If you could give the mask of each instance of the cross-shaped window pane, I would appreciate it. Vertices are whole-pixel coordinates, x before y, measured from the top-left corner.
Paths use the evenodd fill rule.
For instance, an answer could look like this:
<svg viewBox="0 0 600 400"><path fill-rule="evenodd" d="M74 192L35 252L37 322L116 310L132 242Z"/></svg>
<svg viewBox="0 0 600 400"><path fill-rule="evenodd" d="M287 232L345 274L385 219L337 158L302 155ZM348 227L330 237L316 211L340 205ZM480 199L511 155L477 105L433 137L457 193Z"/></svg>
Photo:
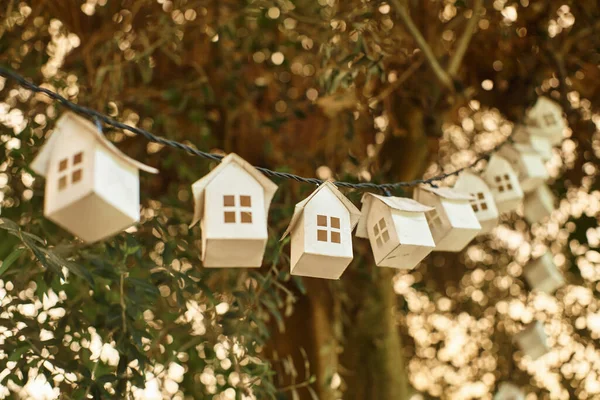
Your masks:
<svg viewBox="0 0 600 400"><path fill-rule="evenodd" d="M329 216L323 215L317 215L317 240L322 242L341 243L341 222L340 218L336 217Z"/></svg>
<svg viewBox="0 0 600 400"><path fill-rule="evenodd" d="M253 218L251 204L252 206L251 196L245 195L223 195L223 207L224 223L237 223L238 221L241 223L253 223Z"/></svg>
<svg viewBox="0 0 600 400"><path fill-rule="evenodd" d="M470 202L474 211L475 212L484 211L488 209L487 203L485 199L485 195L483 192L479 192L475 194L470 194L476 198L470 201Z"/></svg>
<svg viewBox="0 0 600 400"><path fill-rule="evenodd" d="M386 222L384 218L381 218L373 227L374 237L378 247L381 247L390 240L390 236Z"/></svg>
<svg viewBox="0 0 600 400"><path fill-rule="evenodd" d="M507 190L512 190L513 186L511 182L510 177L507 173L503 175L494 176L496 177L494 179L496 183L496 189L501 193Z"/></svg>
<svg viewBox="0 0 600 400"><path fill-rule="evenodd" d="M552 126L552 125L556 124L556 119L554 115L550 113L548 113L543 116L545 124L548 126Z"/></svg>

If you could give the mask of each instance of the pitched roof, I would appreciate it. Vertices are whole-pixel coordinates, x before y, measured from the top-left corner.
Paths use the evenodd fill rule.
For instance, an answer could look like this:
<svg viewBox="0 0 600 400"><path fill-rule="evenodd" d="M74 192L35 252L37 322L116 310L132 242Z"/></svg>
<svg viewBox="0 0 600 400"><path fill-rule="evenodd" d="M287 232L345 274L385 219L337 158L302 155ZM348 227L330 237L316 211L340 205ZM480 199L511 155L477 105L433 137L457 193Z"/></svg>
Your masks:
<svg viewBox="0 0 600 400"><path fill-rule="evenodd" d="M226 168L231 164L235 164L244 170L262 186L264 190L264 200L265 212L267 215L272 198L279 187L249 163L235 153L231 153L222 159L219 165L218 165L206 175L192 184L192 190L194 198L195 207L193 220L190 226L192 226L199 222L203 215L204 205L204 191L213 179L221 173Z"/></svg>
<svg viewBox="0 0 600 400"><path fill-rule="evenodd" d="M357 237L366 238L368 237L366 222L373 200L377 199L381 201L389 207L396 210L408 212L425 212L433 210L434 208L422 204L412 199L408 198L385 196L378 195L371 193L365 193L361 200L363 204L361 217L358 224L356 234Z"/></svg>
<svg viewBox="0 0 600 400"><path fill-rule="evenodd" d="M354 229L360 218L361 214L360 210L358 210L351 201L338 190L334 183L327 181L322 184L306 198L302 201L296 204L294 212L289 225L288 226L281 239L282 240L290 233L300 219L306 205L314 198L317 193L325 188L329 189L342 203L349 213L350 217L351 230Z"/></svg>
<svg viewBox="0 0 600 400"><path fill-rule="evenodd" d="M114 156L133 167L147 172L157 174L159 170L141 163L129 157L123 153L99 131L97 127L90 121L72 112L65 112L58 120L54 131L50 136L46 143L44 144L36 157L30 165L33 170L40 175L46 176L50 165L51 157L60 136L66 129L68 124L75 124L78 132L89 135Z"/></svg>
<svg viewBox="0 0 600 400"><path fill-rule="evenodd" d="M443 198L451 200L474 200L475 196L458 191L448 187L441 187L435 188L431 186L427 185L422 185L418 188L435 194Z"/></svg>
<svg viewBox="0 0 600 400"><path fill-rule="evenodd" d="M534 106L528 111L528 116L536 116L545 109L550 109L561 114L562 114L562 107L556 102L544 96L540 96L537 100Z"/></svg>

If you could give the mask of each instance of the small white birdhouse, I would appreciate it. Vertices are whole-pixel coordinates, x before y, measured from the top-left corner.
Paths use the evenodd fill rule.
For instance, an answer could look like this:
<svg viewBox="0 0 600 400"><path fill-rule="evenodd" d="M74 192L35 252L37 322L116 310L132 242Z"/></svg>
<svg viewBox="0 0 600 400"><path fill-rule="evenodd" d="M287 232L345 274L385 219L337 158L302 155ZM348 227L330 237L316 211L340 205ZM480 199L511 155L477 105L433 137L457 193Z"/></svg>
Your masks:
<svg viewBox="0 0 600 400"><path fill-rule="evenodd" d="M409 270L414 268L436 247L432 236L424 213L434 209L421 204L411 199L405 198L380 196L370 193L365 193L362 198L362 214L357 229L356 236L369 239L377 266L390 267Z"/></svg>
<svg viewBox="0 0 600 400"><path fill-rule="evenodd" d="M525 193L531 192L544 183L549 177L545 164L541 156L530 146L523 144L516 143L513 145L507 144L501 147L499 154L509 161L518 174L519 183L522 189Z"/></svg>
<svg viewBox="0 0 600 400"><path fill-rule="evenodd" d="M525 356L529 356L532 360L536 360L551 350L547 344L547 338L542 322L536 321L525 327L522 331L515 335L515 340Z"/></svg>
<svg viewBox="0 0 600 400"><path fill-rule="evenodd" d="M205 176L192 185L195 207L192 226L200 222L202 234L202 262L205 267L260 267L268 237L267 232L267 221L269 206L278 187L259 171L236 154L232 153L222 159L221 163Z"/></svg>
<svg viewBox="0 0 600 400"><path fill-rule="evenodd" d="M523 274L527 282L532 289L544 292L552 295L557 289L563 286L565 282L563 276L556 266L550 253L546 253L541 257L532 261L524 268Z"/></svg>
<svg viewBox="0 0 600 400"><path fill-rule="evenodd" d="M532 224L542 221L545 218L550 216L555 209L555 204L556 200L554 195L550 189L545 183L533 191L525 195L524 202L524 215L527 221Z"/></svg>
<svg viewBox="0 0 600 400"><path fill-rule="evenodd" d="M496 400L525 400L525 395L520 389L520 388L513 384L508 382L501 382L499 386L498 390L493 399Z"/></svg>
<svg viewBox="0 0 600 400"><path fill-rule="evenodd" d="M519 183L517 174L511 165L509 161L497 154L493 154L490 159L486 168L483 173L484 179L492 191L499 213L509 212L515 210L519 205L523 199L524 195Z"/></svg>
<svg viewBox="0 0 600 400"><path fill-rule="evenodd" d="M471 204L475 197L469 194L465 194L447 187L434 188L430 186L423 185L414 189L414 199L420 203L435 208L425 213L436 246L433 251L442 251L457 252L463 250L475 237L481 229L481 226Z"/></svg>
<svg viewBox="0 0 600 400"><path fill-rule="evenodd" d="M553 146L551 142L547 137L536 135L532 133L524 126L516 126L512 138L518 143L530 146L534 150L539 154L544 162L551 160L553 153Z"/></svg>
<svg viewBox="0 0 600 400"><path fill-rule="evenodd" d="M159 173L156 169L135 161L122 153L103 135L93 123L71 112L66 112L58 119L54 131L30 166L33 170L46 178L44 213L46 217L88 243L97 241L118 233L139 221L140 200L139 187L139 169L151 173Z"/></svg>
<svg viewBox="0 0 600 400"><path fill-rule="evenodd" d="M472 195L471 206L481 226L480 235L489 233L498 225L499 213L491 190L483 178L467 170L462 172L456 182L453 189L459 192Z"/></svg>
<svg viewBox="0 0 600 400"><path fill-rule="evenodd" d="M531 134L548 138L553 145L559 145L564 137L563 133L566 125L563 118L562 108L559 104L545 97L539 97L536 103L528 112L526 118L526 125Z"/></svg>
<svg viewBox="0 0 600 400"><path fill-rule="evenodd" d="M337 188L332 182L324 182L311 195L296 205L294 213L290 223L282 238L291 233L291 274L296 275L329 279L338 279L353 259L352 236L352 231L360 219L360 212Z"/></svg>

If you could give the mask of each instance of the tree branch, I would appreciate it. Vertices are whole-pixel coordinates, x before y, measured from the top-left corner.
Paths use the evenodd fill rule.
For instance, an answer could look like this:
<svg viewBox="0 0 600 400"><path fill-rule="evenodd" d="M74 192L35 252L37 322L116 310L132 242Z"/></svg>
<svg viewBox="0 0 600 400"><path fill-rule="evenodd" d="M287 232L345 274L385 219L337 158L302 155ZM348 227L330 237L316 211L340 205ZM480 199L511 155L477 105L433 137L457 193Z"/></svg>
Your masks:
<svg viewBox="0 0 600 400"><path fill-rule="evenodd" d="M418 46L424 54L426 59L437 78L442 84L451 91L454 92L455 88L451 77L441 66L429 45L417 27L409 14L405 5L399 0L391 0L394 6L398 15L408 31L414 38Z"/></svg>
<svg viewBox="0 0 600 400"><path fill-rule="evenodd" d="M472 12L473 14L467 23L465 29L457 44L456 50L451 59L447 71L452 78L457 74L465 54L467 50L480 18L483 5L483 0L475 0Z"/></svg>

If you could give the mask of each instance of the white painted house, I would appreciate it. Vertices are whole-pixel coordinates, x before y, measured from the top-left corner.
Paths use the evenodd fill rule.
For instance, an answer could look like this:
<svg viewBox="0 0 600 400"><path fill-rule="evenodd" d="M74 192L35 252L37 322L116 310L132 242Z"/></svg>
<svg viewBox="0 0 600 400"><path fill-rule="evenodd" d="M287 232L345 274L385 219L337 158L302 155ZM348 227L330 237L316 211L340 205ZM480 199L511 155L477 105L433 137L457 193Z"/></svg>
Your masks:
<svg viewBox="0 0 600 400"><path fill-rule="evenodd" d="M55 223L88 243L95 242L120 232L139 221L140 213L139 170L151 173L159 173L156 169L133 160L116 148L98 129L93 123L71 112L66 112L58 119L54 130L31 165L32 170L46 178L44 215Z"/></svg>
<svg viewBox="0 0 600 400"><path fill-rule="evenodd" d="M546 218L550 216L555 209L556 198L550 189L546 184L543 184L535 190L525 195L524 202L524 215L527 221L532 224L541 222Z"/></svg>
<svg viewBox="0 0 600 400"><path fill-rule="evenodd" d="M515 340L518 346L524 354L524 355L529 357L533 360L537 360L551 350L547 344L547 336L544 330L544 325L539 321L535 321L528 325L520 332L515 336Z"/></svg>
<svg viewBox="0 0 600 400"><path fill-rule="evenodd" d="M541 155L528 145L516 143L513 145L507 144L502 147L499 153L512 164L518 175L519 182L523 192L527 193L534 190L545 182L549 177L546 167Z"/></svg>
<svg viewBox="0 0 600 400"><path fill-rule="evenodd" d="M554 262L552 254L547 251L544 255L537 259L530 262L524 269L523 274L527 282L532 289L544 292L548 294L553 294L556 290L564 285L565 281L563 276Z"/></svg>
<svg viewBox="0 0 600 400"><path fill-rule="evenodd" d="M460 174L453 188L456 191L466 194L470 194L472 198L470 201L472 208L481 226L481 230L479 231L478 235L486 234L492 231L498 225L499 213L495 201L494 196L490 188L483 178L467 170Z"/></svg>
<svg viewBox="0 0 600 400"><path fill-rule="evenodd" d="M426 212L426 215L433 238L436 246L433 251L439 251L458 252L464 249L477 235L481 231L481 226L471 204L475 197L470 194L465 194L447 187L442 187L436 188L425 185L417 187L414 191L414 199L420 203L434 208L433 210Z"/></svg>
<svg viewBox="0 0 600 400"><path fill-rule="evenodd" d="M433 208L419 203L411 199L406 198L382 196L371 193L364 193L362 200L362 214L357 228L356 237L369 238L376 265L386 267L390 267L409 270L414 268L434 249L435 244L424 212L433 210Z"/></svg>
<svg viewBox="0 0 600 400"><path fill-rule="evenodd" d="M269 206L278 187L259 171L236 154L232 153L222 159L221 163L205 176L192 185L195 206L192 226L199 222L202 230L202 259L204 267L260 267L268 237L267 232L267 221Z"/></svg>
<svg viewBox="0 0 600 400"><path fill-rule="evenodd" d="M539 97L534 106L527 112L526 119L527 130L533 135L548 138L553 145L557 145L561 143L564 138L564 132L566 125L563 118L563 111L560 105L546 97Z"/></svg>
<svg viewBox="0 0 600 400"><path fill-rule="evenodd" d="M553 154L553 146L549 138L544 136L540 136L533 133L525 126L517 126L512 136L515 142L521 144L529 146L535 150L540 156L544 162L548 161L552 158Z"/></svg>
<svg viewBox="0 0 600 400"><path fill-rule="evenodd" d="M352 231L358 222L361 214L354 204L343 195L332 182L324 182L311 195L296 205L295 210L289 225L281 240L291 233L291 274L295 275L338 280L353 259Z"/></svg>
<svg viewBox="0 0 600 400"><path fill-rule="evenodd" d="M517 209L519 205L523 200L524 194L518 180L518 176L509 161L497 154L493 154L490 159L486 168L483 172L484 179L492 191L496 204L497 208L500 213L509 212Z"/></svg>

